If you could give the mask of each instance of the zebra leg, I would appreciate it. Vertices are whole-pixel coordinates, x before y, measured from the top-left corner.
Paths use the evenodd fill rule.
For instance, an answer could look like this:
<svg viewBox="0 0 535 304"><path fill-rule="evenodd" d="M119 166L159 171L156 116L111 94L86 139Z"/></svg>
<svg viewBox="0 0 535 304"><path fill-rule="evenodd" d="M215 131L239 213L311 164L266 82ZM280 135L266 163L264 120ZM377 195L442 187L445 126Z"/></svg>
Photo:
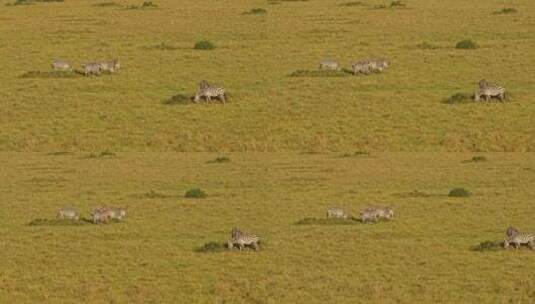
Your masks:
<svg viewBox="0 0 535 304"><path fill-rule="evenodd" d="M244 247L244 244L240 243L237 245L239 246L239 250L242 251Z"/></svg>
<svg viewBox="0 0 535 304"><path fill-rule="evenodd" d="M226 102L226 99L224 94L221 94L219 97L223 104L227 103Z"/></svg>
<svg viewBox="0 0 535 304"><path fill-rule="evenodd" d="M212 103L211 98L209 95L206 95L206 98L208 103Z"/></svg>
<svg viewBox="0 0 535 304"><path fill-rule="evenodd" d="M259 250L259 246L257 242L256 242L252 244L255 251L258 251Z"/></svg>

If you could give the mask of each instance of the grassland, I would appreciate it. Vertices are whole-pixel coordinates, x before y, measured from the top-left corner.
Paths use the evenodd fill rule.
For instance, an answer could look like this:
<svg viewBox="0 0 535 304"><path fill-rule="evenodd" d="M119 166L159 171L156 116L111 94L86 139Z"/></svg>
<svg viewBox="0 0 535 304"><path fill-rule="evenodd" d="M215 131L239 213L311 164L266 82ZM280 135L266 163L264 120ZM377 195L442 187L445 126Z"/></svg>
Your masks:
<svg viewBox="0 0 535 304"><path fill-rule="evenodd" d="M535 146L534 70L526 67L535 60L534 24L535 8L531 0L502 1L488 0L463 1L415 0L405 1L406 6L380 9L374 7L390 1L363 1L363 5L344 5L347 1L257 1L215 0L152 1L158 8L126 9L131 5L141 6L142 1L88 1L84 0L13 6L3 5L14 1L1 0L0 16L0 150L28 152L58 150L81 151L110 149L117 151L339 151L351 149L374 151L533 151ZM367 77L287 77L296 70L315 70L323 57L336 58L348 69L350 60L381 55L390 59L393 65L386 73ZM61 57L77 65L86 60L119 57L123 68L119 75L88 78L19 78L29 71L49 71L52 58ZM487 105L474 104L446 105L440 101L458 92L472 94L480 78L492 80L506 87L514 97L511 103ZM169 105L163 102L176 94L192 95L202 78L223 85L231 94L231 102L227 106ZM480 46L474 50L455 50L456 42L470 38ZM193 50L194 43L204 39L214 42L216 50ZM266 14L243 14L255 8L265 8ZM517 13L495 14L505 8L514 8Z"/></svg>
<svg viewBox="0 0 535 304"><path fill-rule="evenodd" d="M228 153L229 163L209 163L222 154L211 153L120 153L115 156L88 158L87 154L1 153L0 158L4 164L0 176L1 225L0 278L0 299L5 303L395 303L529 303L534 301L532 265L535 257L530 250L474 252L471 247L485 241L501 241L508 224L525 229L532 228L532 200L535 195L535 158L534 154L506 153L485 154L486 162L463 162L474 155L443 153L385 153L343 158L339 154L255 153ZM27 226L36 218L54 218L56 209L69 204L80 208L83 216L100 204L126 207L130 216L123 222L105 225L51 226ZM372 204L389 205L396 209L396 220L374 224L332 225L295 225L300 220L310 217L323 218L327 206L341 206L353 214ZM199 253L195 250L209 242L224 242L234 225L262 236L265 243L260 251ZM207 194L206 199L185 199L184 192L193 187L201 187ZM463 186L474 194L468 198L447 197L449 189Z"/></svg>
<svg viewBox="0 0 535 304"><path fill-rule="evenodd" d="M528 250L510 251L492 247L503 238L509 224L523 231L535 231L532 223L535 171L535 69L528 68L535 59L535 4L530 0L406 0L403 6L390 6L390 1L312 0L308 1L212 0L152 1L152 6L131 0L65 0L61 2L0 0L0 303L535 303L534 254ZM126 207L127 220L102 225L54 220L56 209L67 206L80 207L84 219L95 206ZM336 58L347 70L350 61L370 57L387 57L392 65L385 73L355 77L344 72L317 73L318 62L325 57ZM338 205L355 215L368 205L392 205L397 215L393 221L365 225L355 221L331 222L324 220L326 208ZM51 60L61 58L74 63L119 57L122 68L119 73L94 77L51 72ZM221 248L234 225L262 236L261 251L230 252ZM481 77L500 84L510 92L511 100L505 103L472 103L469 98ZM225 86L229 94L229 104L191 104L190 99L201 79ZM456 49L457 42L467 39L476 42L476 49ZM197 42L206 40L214 45L212 50L193 49ZM468 197L447 196L455 188L467 189Z"/></svg>

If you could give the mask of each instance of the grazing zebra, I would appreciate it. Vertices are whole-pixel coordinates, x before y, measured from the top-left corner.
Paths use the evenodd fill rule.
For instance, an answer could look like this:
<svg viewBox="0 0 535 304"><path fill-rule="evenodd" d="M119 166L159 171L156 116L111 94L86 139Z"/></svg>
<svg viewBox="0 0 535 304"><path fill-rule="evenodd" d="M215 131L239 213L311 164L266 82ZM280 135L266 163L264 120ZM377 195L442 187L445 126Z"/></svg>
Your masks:
<svg viewBox="0 0 535 304"><path fill-rule="evenodd" d="M122 208L110 208L103 207L93 210L100 213L104 213L105 211L108 215L109 214L110 219L116 219L121 220L126 217L126 210Z"/></svg>
<svg viewBox="0 0 535 304"><path fill-rule="evenodd" d="M509 237L513 237L519 234L519 231L515 228L511 226L507 228L506 232L506 236Z"/></svg>
<svg viewBox="0 0 535 304"><path fill-rule="evenodd" d="M474 100L476 101L480 101L481 97L482 97L487 101L491 99L493 97L497 97L502 102L505 98L505 90L504 88L493 83L490 83L484 79L482 79L479 83L479 89L475 92L474 96Z"/></svg>
<svg viewBox="0 0 535 304"><path fill-rule="evenodd" d="M62 219L70 219L79 220L79 214L80 214L78 210L73 208L62 208L57 211L57 218Z"/></svg>
<svg viewBox="0 0 535 304"><path fill-rule="evenodd" d="M240 229L236 227L232 229L231 234L231 239L229 239L227 245L229 249L232 249L236 244L241 252L245 246L252 246L256 252L257 251L259 250L259 245L258 243L260 238L256 235L243 233Z"/></svg>
<svg viewBox="0 0 535 304"><path fill-rule="evenodd" d="M319 70L325 70L340 71L339 63L331 59L325 59L321 61L319 66Z"/></svg>
<svg viewBox="0 0 535 304"><path fill-rule="evenodd" d="M517 234L506 238L504 242L504 248L508 248L511 244L517 249L519 248L521 244L527 244L531 250L535 249L535 234L523 233L519 233Z"/></svg>
<svg viewBox="0 0 535 304"><path fill-rule="evenodd" d="M383 208L379 207L369 207L360 212L360 216L361 222L365 223L366 222L370 220L375 222L379 220L381 218L388 219L392 219L394 216L394 212L392 208L388 207Z"/></svg>
<svg viewBox="0 0 535 304"><path fill-rule="evenodd" d="M52 62L52 67L54 70L61 71L70 71L71 69L70 65L66 61L59 59L57 59Z"/></svg>
<svg viewBox="0 0 535 304"><path fill-rule="evenodd" d="M338 208L329 208L327 211L327 217L328 219L335 218L342 219L346 219L348 218L348 214L342 209Z"/></svg>
<svg viewBox="0 0 535 304"><path fill-rule="evenodd" d="M100 68L102 71L117 72L120 68L120 64L118 59L114 59L110 61L103 61L99 62Z"/></svg>
<svg viewBox="0 0 535 304"><path fill-rule="evenodd" d="M204 81L204 83L199 84L202 86L206 85L205 87L201 87L196 93L194 97L194 102L198 103L200 101L201 97L204 97L207 101L211 103L212 102L211 98L214 97L219 99L222 103L226 103L225 90L224 88L220 87L215 87L208 85L208 83Z"/></svg>
<svg viewBox="0 0 535 304"><path fill-rule="evenodd" d="M110 209L102 208L97 208L91 213L90 213L92 221L95 224L106 222L107 222L113 218L113 214L115 214Z"/></svg>
<svg viewBox="0 0 535 304"><path fill-rule="evenodd" d="M210 87L210 85L206 80L202 80L199 84L199 89L205 89L209 87Z"/></svg>
<svg viewBox="0 0 535 304"><path fill-rule="evenodd" d="M372 67L372 71L381 72L385 69L388 68L389 64L388 60L383 58L378 58L374 59L370 59L369 62L371 63Z"/></svg>
<svg viewBox="0 0 535 304"><path fill-rule="evenodd" d="M374 67L377 65L369 60L362 60L352 64L352 70L354 75L360 74L364 74L366 75L374 71Z"/></svg>
<svg viewBox="0 0 535 304"><path fill-rule="evenodd" d="M87 76L92 75L90 74L100 75L101 67L102 66L98 63L94 63L88 63L80 65L82 66L84 75Z"/></svg>

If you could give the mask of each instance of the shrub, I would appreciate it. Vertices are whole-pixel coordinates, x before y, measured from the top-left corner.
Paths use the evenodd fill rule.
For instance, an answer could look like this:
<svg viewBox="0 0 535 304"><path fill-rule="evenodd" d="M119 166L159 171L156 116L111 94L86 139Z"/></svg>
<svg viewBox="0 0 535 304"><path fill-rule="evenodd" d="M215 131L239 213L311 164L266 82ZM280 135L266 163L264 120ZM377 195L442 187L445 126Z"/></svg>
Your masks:
<svg viewBox="0 0 535 304"><path fill-rule="evenodd" d="M197 42L196 42L194 46L194 49L199 50L212 50L216 48L215 44L207 40L202 40Z"/></svg>
<svg viewBox="0 0 535 304"><path fill-rule="evenodd" d="M340 4L340 6L346 6L350 7L355 6L360 6L364 5L364 3L360 1L355 1L353 2L348 2Z"/></svg>
<svg viewBox="0 0 535 304"><path fill-rule="evenodd" d="M483 156L476 156L472 157L470 160L466 160L462 162L464 163L475 162L482 162L487 161L487 158Z"/></svg>
<svg viewBox="0 0 535 304"><path fill-rule="evenodd" d="M503 243L501 242L486 241L471 247L472 252L473 251L478 251L480 252L485 251L496 251L502 248L503 248Z"/></svg>
<svg viewBox="0 0 535 304"><path fill-rule="evenodd" d="M518 11L514 8L504 8L498 11L495 11L494 14L506 14L517 13Z"/></svg>
<svg viewBox="0 0 535 304"><path fill-rule="evenodd" d="M231 161L230 158L223 156L221 157L217 157L216 159L208 161L207 163L227 163Z"/></svg>
<svg viewBox="0 0 535 304"><path fill-rule="evenodd" d="M163 101L163 104L170 105L183 104L187 104L191 103L191 97L181 94L177 94L168 99Z"/></svg>
<svg viewBox="0 0 535 304"><path fill-rule="evenodd" d="M478 47L477 43L469 39L464 40L460 41L456 44L456 48L459 49L474 49L478 48Z"/></svg>
<svg viewBox="0 0 535 304"><path fill-rule="evenodd" d="M407 6L401 1L393 1L390 3L390 7L402 7Z"/></svg>
<svg viewBox="0 0 535 304"><path fill-rule="evenodd" d="M244 13L245 14L267 14L267 10L266 10L262 8L254 8L249 11Z"/></svg>
<svg viewBox="0 0 535 304"><path fill-rule="evenodd" d="M448 195L450 197L467 197L471 196L471 193L467 190L463 188L455 188L451 190L450 191Z"/></svg>
<svg viewBox="0 0 535 304"><path fill-rule="evenodd" d="M227 244L225 244L214 242L210 242L206 243L202 246L195 249L195 251L201 253L205 253L222 252L227 250Z"/></svg>
<svg viewBox="0 0 535 304"><path fill-rule="evenodd" d="M193 188L187 191L186 190L185 197L188 198L206 198L206 196L207 196L205 192L199 188Z"/></svg>
<svg viewBox="0 0 535 304"><path fill-rule="evenodd" d="M455 104L471 102L473 98L474 97L470 95L465 93L458 92L443 100L443 103L450 104Z"/></svg>

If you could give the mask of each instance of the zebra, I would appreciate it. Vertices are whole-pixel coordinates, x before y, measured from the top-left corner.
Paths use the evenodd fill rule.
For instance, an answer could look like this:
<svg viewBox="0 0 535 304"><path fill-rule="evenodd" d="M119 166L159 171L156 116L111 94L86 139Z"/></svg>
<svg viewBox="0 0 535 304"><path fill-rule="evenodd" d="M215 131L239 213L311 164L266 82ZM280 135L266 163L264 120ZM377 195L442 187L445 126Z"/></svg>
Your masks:
<svg viewBox="0 0 535 304"><path fill-rule="evenodd" d="M506 238L505 237L504 244L504 248L508 248L511 244L517 249L519 248L521 244L527 244L530 249L535 249L535 234L523 233L518 233L514 235Z"/></svg>
<svg viewBox="0 0 535 304"><path fill-rule="evenodd" d="M493 97L497 97L502 102L505 98L505 90L504 88L493 83L490 83L484 79L479 80L479 89L475 92L474 97L474 101L480 101L481 97L482 97L487 101L491 99Z"/></svg>
<svg viewBox="0 0 535 304"><path fill-rule="evenodd" d="M120 64L118 59L114 59L110 61L103 61L99 62L100 68L102 71L117 72L120 68Z"/></svg>
<svg viewBox="0 0 535 304"><path fill-rule="evenodd" d="M52 68L57 71L71 71L71 68L69 64L65 61L60 59L57 59L52 62Z"/></svg>
<svg viewBox="0 0 535 304"><path fill-rule="evenodd" d="M90 213L92 222L95 224L106 222L113 218L113 214L115 214L110 209L102 208L97 208Z"/></svg>
<svg viewBox="0 0 535 304"><path fill-rule="evenodd" d="M109 214L110 219L116 219L121 220L126 217L126 210L122 208L110 208L102 207L94 210L95 211L99 213L105 213L105 212Z"/></svg>
<svg viewBox="0 0 535 304"><path fill-rule="evenodd" d="M57 211L57 218L60 219L70 219L79 220L79 216L80 214L78 210L73 208L62 208Z"/></svg>
<svg viewBox="0 0 535 304"><path fill-rule="evenodd" d="M255 251L259 251L259 244L258 244L260 239L257 235L244 233L238 228L236 227L232 229L231 234L231 238L228 240L227 245L229 249L232 249L236 244L241 252L246 245L248 246L252 246Z"/></svg>
<svg viewBox="0 0 535 304"><path fill-rule="evenodd" d="M389 64L389 62L387 59L381 58L376 58L374 59L370 59L369 61L371 64L373 72L374 71L382 72L384 69L388 68Z"/></svg>
<svg viewBox="0 0 535 304"><path fill-rule="evenodd" d="M80 65L82 66L84 75L87 76L92 75L90 74L100 75L101 67L100 63L99 63L91 62L93 63L88 63Z"/></svg>
<svg viewBox="0 0 535 304"><path fill-rule="evenodd" d="M370 61L366 60L362 60L351 64L353 73L354 75L361 74L369 74L372 70L372 64Z"/></svg>
<svg viewBox="0 0 535 304"><path fill-rule="evenodd" d="M224 88L211 86L205 81L200 84L201 87L196 93L193 100L196 104L200 101L201 97L204 97L207 101L211 103L212 102L211 98L214 97L218 98L222 103L226 103L225 90Z"/></svg>
<svg viewBox="0 0 535 304"><path fill-rule="evenodd" d="M319 66L319 70L325 70L340 71L339 63L331 59L325 59L321 61Z"/></svg>
<svg viewBox="0 0 535 304"><path fill-rule="evenodd" d="M370 220L375 222L379 220L380 218L391 219L394 217L394 212L392 208L390 207L384 207L386 208L378 207L369 207L360 212L360 216L361 222L365 223L366 222Z"/></svg>
<svg viewBox="0 0 535 304"><path fill-rule="evenodd" d="M507 228L506 232L506 236L509 237L513 237L519 234L519 231L515 228L511 226Z"/></svg>
<svg viewBox="0 0 535 304"><path fill-rule="evenodd" d="M348 218L348 214L342 209L338 208L330 208L328 209L327 210L327 217L328 219L335 218L342 219L346 219Z"/></svg>
<svg viewBox="0 0 535 304"><path fill-rule="evenodd" d="M210 85L206 80L202 80L199 84L199 89L205 89L209 87L210 87Z"/></svg>

